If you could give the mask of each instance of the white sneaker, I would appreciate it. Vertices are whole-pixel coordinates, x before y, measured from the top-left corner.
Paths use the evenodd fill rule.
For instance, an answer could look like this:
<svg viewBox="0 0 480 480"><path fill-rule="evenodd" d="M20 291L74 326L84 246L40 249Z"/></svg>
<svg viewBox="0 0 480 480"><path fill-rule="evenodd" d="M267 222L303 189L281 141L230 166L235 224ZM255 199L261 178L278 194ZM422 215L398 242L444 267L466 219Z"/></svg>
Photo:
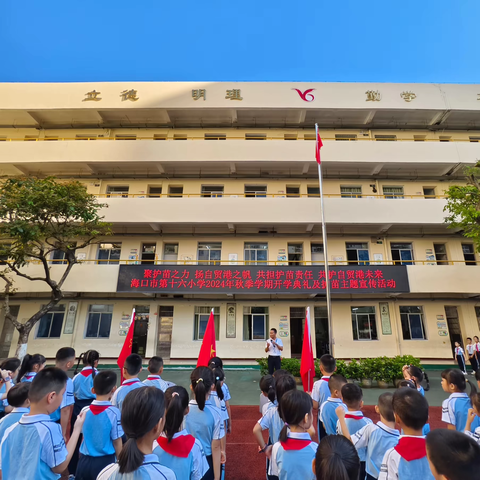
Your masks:
<svg viewBox="0 0 480 480"><path fill-rule="evenodd" d="M461 372L465 375L468 375L467 372Z"/></svg>

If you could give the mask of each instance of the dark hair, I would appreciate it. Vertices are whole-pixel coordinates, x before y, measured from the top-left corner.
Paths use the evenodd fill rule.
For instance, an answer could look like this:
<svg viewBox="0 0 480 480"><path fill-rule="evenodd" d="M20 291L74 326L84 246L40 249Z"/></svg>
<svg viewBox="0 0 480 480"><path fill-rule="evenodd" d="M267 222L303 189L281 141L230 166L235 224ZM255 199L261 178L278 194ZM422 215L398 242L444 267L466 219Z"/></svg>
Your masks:
<svg viewBox="0 0 480 480"><path fill-rule="evenodd" d="M26 401L29 397L29 392L31 384L30 382L21 382L11 388L7 394L7 400L9 405L16 408L21 407Z"/></svg>
<svg viewBox="0 0 480 480"><path fill-rule="evenodd" d="M480 414L480 393L476 392L473 392L470 396L472 407L475 407L478 413L479 412Z"/></svg>
<svg viewBox="0 0 480 480"><path fill-rule="evenodd" d="M353 383L346 383L341 389L342 398L344 403L346 404L348 408L360 408L360 404L363 398L363 393L361 388L357 385Z"/></svg>
<svg viewBox="0 0 480 480"><path fill-rule="evenodd" d="M57 351L56 356L55 358L57 362L62 362L72 358L75 359L75 351L73 348L69 347L62 347Z"/></svg>
<svg viewBox="0 0 480 480"><path fill-rule="evenodd" d="M328 383L330 391L333 393L334 390L341 390L343 386L343 385L347 384L347 381L345 377L339 374L334 374L332 375L331 375Z"/></svg>
<svg viewBox="0 0 480 480"><path fill-rule="evenodd" d="M393 394L389 392L385 392L379 396L378 401L378 406L381 416L391 423L395 421L393 410Z"/></svg>
<svg viewBox="0 0 480 480"><path fill-rule="evenodd" d="M466 380L464 375L459 369L455 369L449 368L451 369L446 369L442 371L441 376L444 379L446 379L447 383L455 385L460 392L465 392L466 388Z"/></svg>
<svg viewBox="0 0 480 480"><path fill-rule="evenodd" d="M470 478L476 478L480 469L480 447L473 439L461 432L444 429L436 429L427 434L426 441L427 451L428 457L438 474L442 475L451 480L462 480Z"/></svg>
<svg viewBox="0 0 480 480"><path fill-rule="evenodd" d="M336 360L332 355L328 354L323 354L320 359L320 363L323 367L326 372L330 374L333 374L336 368Z"/></svg>
<svg viewBox="0 0 480 480"><path fill-rule="evenodd" d="M223 362L221 358L219 357L212 357L209 361L209 367L212 368L212 366L215 367L219 367L223 369Z"/></svg>
<svg viewBox="0 0 480 480"><path fill-rule="evenodd" d="M409 388L417 390L417 387L413 380L409 380L403 379L398 384L398 388Z"/></svg>
<svg viewBox="0 0 480 480"><path fill-rule="evenodd" d="M268 399L273 403L274 402L276 397L275 390L275 378L271 375L267 374L262 377L259 384L261 391L267 394Z"/></svg>
<svg viewBox="0 0 480 480"><path fill-rule="evenodd" d="M87 351L80 354L77 365L75 369L74 374L76 374L79 368L80 362L83 361L83 365L86 366L91 366L92 368L92 377L95 377L96 373L95 372L95 368L94 366L95 362L99 360L100 356L99 352L95 350L87 350Z"/></svg>
<svg viewBox="0 0 480 480"><path fill-rule="evenodd" d="M419 385L420 386L424 379L426 379L425 380L427 384L424 388L425 391L428 391L430 388L429 380L428 376L426 372L422 371L422 369L418 367L413 365L409 365L407 369L410 376L415 378L415 382L417 389Z"/></svg>
<svg viewBox="0 0 480 480"><path fill-rule="evenodd" d="M12 358L8 358L3 361L0 365L0 369L6 370L12 372L12 374L20 367L21 363L20 359L14 357ZM17 375L18 380L20 380L20 377L19 379Z"/></svg>
<svg viewBox="0 0 480 480"><path fill-rule="evenodd" d="M275 328L271 328L270 331L274 331L275 334L277 334L277 329Z"/></svg>
<svg viewBox="0 0 480 480"><path fill-rule="evenodd" d="M421 430L428 420L429 412L429 406L427 401L424 396L417 391L409 388L400 388L393 393L393 410L407 427L417 430Z"/></svg>
<svg viewBox="0 0 480 480"><path fill-rule="evenodd" d="M322 439L317 449L315 460L316 480L358 480L360 471L360 460L356 449L351 442L341 435L329 435Z"/></svg>
<svg viewBox="0 0 480 480"><path fill-rule="evenodd" d="M472 338L470 337L465 338L468 340L472 340Z"/></svg>
<svg viewBox="0 0 480 480"><path fill-rule="evenodd" d="M275 380L275 388L276 396L278 404L278 413L281 419L282 418L281 405L281 401L284 394L289 391L294 390L297 388L295 379L292 375L288 374L289 375L284 375L279 378Z"/></svg>
<svg viewBox="0 0 480 480"><path fill-rule="evenodd" d="M121 474L135 472L142 464L144 460L144 454L138 449L137 440L143 437L154 429L164 415L165 411L165 406L164 393L159 389L155 387L144 387L130 391L126 396L122 408L121 423L127 439L118 457L119 471Z"/></svg>
<svg viewBox="0 0 480 480"><path fill-rule="evenodd" d="M142 367L142 358L140 355L136 354L130 354L126 359L123 367L127 372L130 375L136 375L141 371Z"/></svg>
<svg viewBox="0 0 480 480"><path fill-rule="evenodd" d="M215 368L210 367L213 372L214 376L214 382L216 390L218 396L222 401L224 398L224 394L222 390L222 383L224 380L225 376L222 368L219 367Z"/></svg>
<svg viewBox="0 0 480 480"><path fill-rule="evenodd" d="M47 394L53 392L59 394L61 390L65 387L68 377L64 371L55 367L48 367L39 372L32 381L29 392L29 397L32 403L40 402Z"/></svg>
<svg viewBox="0 0 480 480"><path fill-rule="evenodd" d="M204 410L206 398L210 392L211 388L214 383L214 375L211 369L207 367L198 367L191 373L190 378L192 387L195 397L195 399L200 410Z"/></svg>
<svg viewBox="0 0 480 480"><path fill-rule="evenodd" d="M281 400L281 418L285 424L280 433L279 441L284 442L287 440L288 427L293 425L294 426L298 425L304 418L308 414L312 414L313 403L311 397L303 391L294 389L289 391L284 394Z"/></svg>
<svg viewBox="0 0 480 480"><path fill-rule="evenodd" d="M24 375L32 371L35 364L42 365L46 362L46 358L40 354L36 354L32 355L26 354L22 361L19 373L17 377L19 381L24 377Z"/></svg>
<svg viewBox="0 0 480 480"><path fill-rule="evenodd" d="M110 393L117 383L117 375L114 371L110 370L105 370L98 373L95 377L93 382L93 386L96 395L106 395Z"/></svg>
<svg viewBox="0 0 480 480"><path fill-rule="evenodd" d="M161 369L163 367L164 363L162 358L158 356L154 356L149 360L148 367L148 371L153 374L154 374L158 373Z"/></svg>
<svg viewBox="0 0 480 480"><path fill-rule="evenodd" d="M165 393L166 413L166 417L164 431L169 442L173 439L174 434L178 432L182 425L186 409L188 408L189 398L187 390L181 386L172 386L167 389Z"/></svg>
<svg viewBox="0 0 480 480"><path fill-rule="evenodd" d="M275 370L272 375L273 376L275 380L277 380L282 376L286 375L290 375L290 374L287 370L283 369L277 369L279 370Z"/></svg>
<svg viewBox="0 0 480 480"><path fill-rule="evenodd" d="M475 337L478 341L479 339L479 337L477 336L472 337L475 339Z"/></svg>

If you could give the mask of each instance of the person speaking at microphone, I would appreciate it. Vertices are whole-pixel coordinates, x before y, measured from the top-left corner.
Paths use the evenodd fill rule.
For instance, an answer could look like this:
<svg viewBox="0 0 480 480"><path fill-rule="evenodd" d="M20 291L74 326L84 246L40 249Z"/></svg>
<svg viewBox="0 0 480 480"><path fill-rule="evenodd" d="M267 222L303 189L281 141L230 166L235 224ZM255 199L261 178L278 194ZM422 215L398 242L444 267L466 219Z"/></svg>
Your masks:
<svg viewBox="0 0 480 480"><path fill-rule="evenodd" d="M268 353L268 371L271 376L275 370L279 370L281 367L281 360L280 356L283 349L283 343L281 339L277 337L277 331L274 327L270 331L270 338L267 340L266 345L265 352Z"/></svg>

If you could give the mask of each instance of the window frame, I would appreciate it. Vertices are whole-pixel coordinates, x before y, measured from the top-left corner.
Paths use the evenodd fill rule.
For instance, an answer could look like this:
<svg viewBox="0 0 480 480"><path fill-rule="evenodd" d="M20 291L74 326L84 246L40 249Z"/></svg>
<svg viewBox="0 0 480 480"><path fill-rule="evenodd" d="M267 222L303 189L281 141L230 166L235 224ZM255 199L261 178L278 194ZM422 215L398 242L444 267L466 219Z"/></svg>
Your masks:
<svg viewBox="0 0 480 480"><path fill-rule="evenodd" d="M106 192L106 197L109 198L128 198L129 194L129 190L130 186L128 185L107 185ZM114 189L124 189L122 190L114 191L116 190Z"/></svg>
<svg viewBox="0 0 480 480"><path fill-rule="evenodd" d="M355 341L378 341L377 314L377 310L375 305L371 306L358 306L360 307L351 306L352 333L353 339ZM359 338L358 315L368 315L368 318L370 338ZM354 309L373 309L373 312L354 312ZM354 323L355 321L356 333L357 339L355 337ZM372 333L374 329L375 337L376 338L372 338ZM372 324L374 327L372 330ZM372 319L372 314L373 316L373 322Z"/></svg>
<svg viewBox="0 0 480 480"><path fill-rule="evenodd" d="M221 265L222 246L222 242L197 242L197 265ZM205 251L209 252L208 260L204 260L199 258L200 251ZM220 251L220 259L211 259L211 251ZM218 245L221 247L209 248L207 247L201 248L201 245Z"/></svg>
<svg viewBox="0 0 480 480"><path fill-rule="evenodd" d="M389 185L391 186L385 185L387 186L382 186L382 190L383 196L386 199L405 199L404 186L395 186ZM396 192L386 193L385 189L401 189L401 194L400 192Z"/></svg>
<svg viewBox="0 0 480 480"><path fill-rule="evenodd" d="M85 324L84 339L101 339L110 338L112 327L113 318L114 304L89 304L87 314L87 318ZM90 316L92 314L99 314L100 316L98 321L97 334L96 336L91 336L87 335L89 328L89 324L91 319ZM98 336L102 323L102 315L110 315L110 323L109 327L108 336ZM107 311L92 311L92 306L100 306L107 307ZM108 311L108 307L111 307L111 311Z"/></svg>
<svg viewBox="0 0 480 480"><path fill-rule="evenodd" d="M62 333L65 319L66 311L66 304L57 304L49 311L42 316L38 322L35 334L35 339L57 339L61 338ZM62 318L58 336L51 336L51 332L53 323L53 319L54 315L59 313L63 313L63 318ZM40 336L39 333L43 320L46 316L50 316L50 323L47 336ZM55 309L63 307L62 311Z"/></svg>
<svg viewBox="0 0 480 480"><path fill-rule="evenodd" d="M462 253L464 257L465 265L477 265L477 262L475 248L473 244L467 243L461 243ZM464 250L464 246L467 247L471 247L472 251L473 252L465 252ZM467 260L466 255L471 255L473 256L473 260Z"/></svg>
<svg viewBox="0 0 480 480"><path fill-rule="evenodd" d="M399 306L400 324L402 331L402 337L404 341L426 341L428 340L425 323L425 316L423 306L407 305ZM420 315L420 325L422 329L423 338L412 338L411 327L411 323L410 316L413 315ZM410 338L405 338L405 334L404 323L402 315L407 315L408 326ZM402 312L402 308L406 309L407 308L418 308L420 311L420 313L408 312Z"/></svg>
<svg viewBox="0 0 480 480"><path fill-rule="evenodd" d="M267 338L267 332L269 332L269 306L243 306L243 336L242 340L245 342L264 342ZM262 338L254 338L254 326L253 324L254 320L253 316L263 316L263 329L264 329ZM263 312L252 312L252 309L263 309ZM246 333L250 333L252 338L246 338Z"/></svg>
<svg viewBox="0 0 480 480"><path fill-rule="evenodd" d="M244 196L247 198L265 198L267 195L267 185L244 184ZM260 188L263 190L254 190L254 188Z"/></svg>
<svg viewBox="0 0 480 480"><path fill-rule="evenodd" d="M208 184L210 185L201 185L201 197L206 198L220 198L224 196L224 185L212 185ZM212 189L213 190L208 190L208 189Z"/></svg>
<svg viewBox="0 0 480 480"><path fill-rule="evenodd" d="M360 185L340 185L340 192L341 198L362 198L362 186ZM359 189L359 192L355 192L354 189Z"/></svg>
<svg viewBox="0 0 480 480"><path fill-rule="evenodd" d="M250 265L268 265L268 242L244 242L244 258L245 264ZM258 252L266 252L266 260L258 260ZM247 260L247 256L247 252L250 252L249 255L251 258L251 252L256 252L255 253L255 260L250 260L252 259ZM256 245L265 245L267 248L247 248L247 246L254 246Z"/></svg>
<svg viewBox="0 0 480 480"><path fill-rule="evenodd" d="M413 242L390 242L390 252L392 257L392 261L394 265L414 265L415 259L414 253ZM411 260L405 260L401 258L401 252L404 251L410 251L411 253ZM393 245L410 245L412 249L398 247L394 248ZM399 259L394 259L393 252L393 250L398 250L399 252Z"/></svg>
<svg viewBox="0 0 480 480"><path fill-rule="evenodd" d="M212 307L214 310L214 316L215 332L216 342L218 342L220 338L219 336L220 330L220 306L211 306L195 305L194 308L193 337L193 341L203 341L204 336L200 337L201 316L207 317L206 323L208 324L208 321ZM201 309L205 311L196 311ZM205 327L206 330L206 324Z"/></svg>
<svg viewBox="0 0 480 480"><path fill-rule="evenodd" d="M368 242L345 242L345 246L347 265L361 265L366 266L370 265L369 244ZM348 257L348 251L357 251L357 260L350 260ZM358 252L361 251L367 251L368 260L364 260L360 259ZM348 247L348 245L366 245L366 248L360 248Z"/></svg>
<svg viewBox="0 0 480 480"><path fill-rule="evenodd" d="M106 242L98 244L96 263L98 265L119 265L121 258L122 242ZM101 250L108 251L108 259L103 259L99 258ZM113 250L119 250L119 259L112 259L111 256ZM102 248L101 249L102 245L113 245L112 248ZM117 248L113 248L115 246Z"/></svg>

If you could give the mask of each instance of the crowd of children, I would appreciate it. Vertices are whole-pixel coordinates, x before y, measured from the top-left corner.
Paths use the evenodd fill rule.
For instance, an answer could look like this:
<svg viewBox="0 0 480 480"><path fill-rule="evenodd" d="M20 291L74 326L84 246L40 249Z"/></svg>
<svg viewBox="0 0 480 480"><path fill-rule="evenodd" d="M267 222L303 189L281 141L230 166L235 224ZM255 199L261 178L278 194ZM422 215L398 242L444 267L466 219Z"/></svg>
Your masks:
<svg viewBox="0 0 480 480"><path fill-rule="evenodd" d="M480 478L480 395L470 383L471 396L466 393L468 383L462 370L448 369L442 372L442 388L451 395L443 402L442 417L448 428L430 432L428 403L424 395L429 388L428 376L418 367L409 365L403 367L403 379L395 392L381 394L374 409L381 419L375 423L363 415L363 393L360 387L336 373L336 360L330 355L323 355L320 360L321 378L313 384L312 392L305 393L296 389L295 379L282 369L261 378L260 387L262 392L260 406L262 416L253 429L259 452L264 452L267 458L267 480L321 479L326 480L458 480L466 478ZM314 411L318 412L317 435L312 428ZM268 442L264 441L262 430L268 429ZM480 389L480 371L476 369L476 378Z"/></svg>
<svg viewBox="0 0 480 480"><path fill-rule="evenodd" d="M133 479L202 480L224 480L225 472L227 432L231 432L230 392L226 384L221 358L213 357L208 366L195 368L190 376L190 393L184 388L162 379L163 360L153 356L148 363L148 378L141 382L142 358L135 353L127 357L123 368L121 385L117 388L117 374L110 370L97 370L100 354L93 350L80 354L72 381L66 374L75 365L76 353L71 347L58 349L54 367L45 368L46 359L41 354L26 355L22 362L14 358L5 360L0 366L0 464L1 480L74 478L78 480L128 480ZM404 378L395 392L381 394L374 409L381 419L375 424L363 414L363 393L360 387L336 373L336 361L330 354L319 359L322 378L313 384L312 393L298 390L294 377L282 369L261 378L260 410L263 415L252 430L260 452L266 455L266 476L268 480L414 480L453 480L478 477L480 469L480 394L459 369L448 369L442 372L442 387L449 395L442 405L442 419L449 427L429 432L429 406L424 394L428 387L428 377L416 366L404 366ZM263 430L268 430L268 442L264 441ZM476 379L480 388L480 372L477 368ZM315 430L315 411L319 418Z"/></svg>

